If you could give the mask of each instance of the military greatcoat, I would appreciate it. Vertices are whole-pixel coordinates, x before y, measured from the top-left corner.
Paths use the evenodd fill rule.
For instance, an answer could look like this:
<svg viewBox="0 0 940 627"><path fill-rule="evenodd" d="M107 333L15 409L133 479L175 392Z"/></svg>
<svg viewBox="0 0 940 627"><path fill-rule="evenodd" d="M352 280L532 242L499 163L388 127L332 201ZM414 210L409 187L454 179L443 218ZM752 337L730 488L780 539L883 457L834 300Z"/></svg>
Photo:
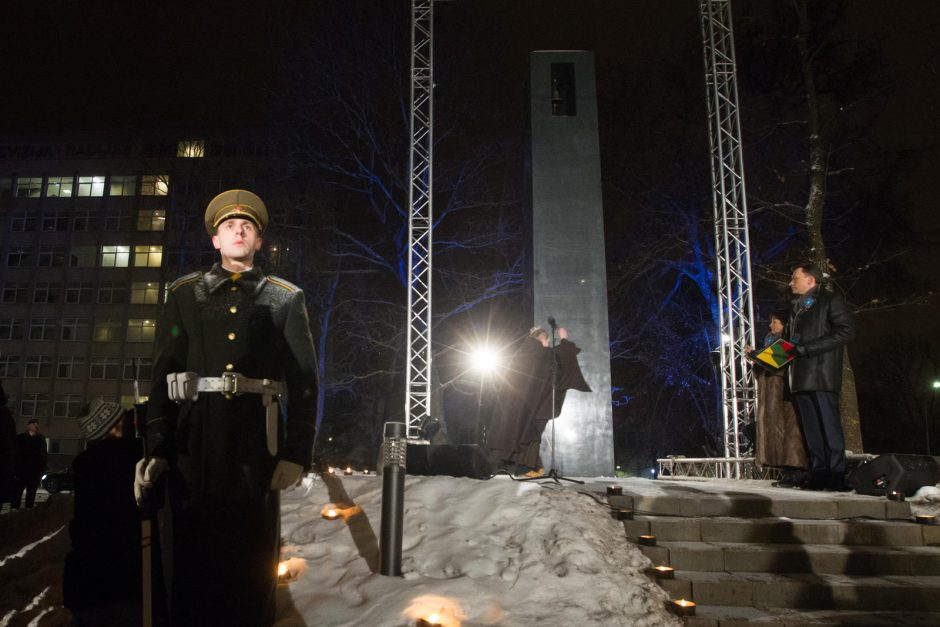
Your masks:
<svg viewBox="0 0 940 627"><path fill-rule="evenodd" d="M318 390L315 352L302 291L285 280L263 274L258 268L235 274L217 264L207 273L189 274L170 285L155 348L154 377L148 410L148 447L150 454L170 460L167 482L173 522L172 566L169 571L173 625L265 625L273 623L279 529L279 495L269 487L276 461L284 459L310 468ZM287 399L282 403L277 455L271 456L266 439L266 413L260 394L200 393L197 401L177 403L168 398L167 373L194 372L205 378L234 372L253 379L271 379L287 383Z"/></svg>

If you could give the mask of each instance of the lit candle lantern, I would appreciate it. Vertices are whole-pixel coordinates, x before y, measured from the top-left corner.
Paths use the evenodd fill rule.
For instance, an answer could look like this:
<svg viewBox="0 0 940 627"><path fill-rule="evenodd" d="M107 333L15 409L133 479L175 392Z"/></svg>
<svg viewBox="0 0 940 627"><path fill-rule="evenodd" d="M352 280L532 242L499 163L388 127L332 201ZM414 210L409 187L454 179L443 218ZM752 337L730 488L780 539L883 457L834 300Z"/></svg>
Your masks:
<svg viewBox="0 0 940 627"><path fill-rule="evenodd" d="M294 579L294 574L290 571L288 567L287 562L279 562L277 571L277 575L278 583L283 584L291 583Z"/></svg>
<svg viewBox="0 0 940 627"><path fill-rule="evenodd" d="M333 475L335 474L335 468L331 467L328 467L328 474Z"/></svg>
<svg viewBox="0 0 940 627"><path fill-rule="evenodd" d="M656 566L654 569L654 573L657 579L674 579L674 568L667 566Z"/></svg>
<svg viewBox="0 0 940 627"><path fill-rule="evenodd" d="M696 604L694 602L682 599L672 601L672 611L679 616L694 616Z"/></svg>
<svg viewBox="0 0 940 627"><path fill-rule="evenodd" d="M352 476L353 474L353 470L350 468L352 467L347 467L344 472L344 475L347 476Z"/></svg>
<svg viewBox="0 0 940 627"><path fill-rule="evenodd" d="M936 517L933 515L916 515L914 520L918 523L928 525L932 525L936 524Z"/></svg>
<svg viewBox="0 0 940 627"><path fill-rule="evenodd" d="M621 496L623 492L622 491L622 487L618 485L608 485L607 488L607 495L612 496Z"/></svg>
<svg viewBox="0 0 940 627"><path fill-rule="evenodd" d="M645 546L656 546L656 535L642 535L638 537L638 544Z"/></svg>
<svg viewBox="0 0 940 627"><path fill-rule="evenodd" d="M330 520L334 520L338 518L339 514L337 510L333 508L329 508L322 512L323 518Z"/></svg>
<svg viewBox="0 0 940 627"><path fill-rule="evenodd" d="M620 520L633 520L633 510L629 509L612 509L612 515L615 519Z"/></svg>
<svg viewBox="0 0 940 627"><path fill-rule="evenodd" d="M887 494L887 499L894 501L904 501L906 496L901 492L896 491L892 491Z"/></svg>
<svg viewBox="0 0 940 627"><path fill-rule="evenodd" d="M443 624L439 622L440 618L437 614L432 614L425 618L419 618L416 623L417 627L443 627Z"/></svg>

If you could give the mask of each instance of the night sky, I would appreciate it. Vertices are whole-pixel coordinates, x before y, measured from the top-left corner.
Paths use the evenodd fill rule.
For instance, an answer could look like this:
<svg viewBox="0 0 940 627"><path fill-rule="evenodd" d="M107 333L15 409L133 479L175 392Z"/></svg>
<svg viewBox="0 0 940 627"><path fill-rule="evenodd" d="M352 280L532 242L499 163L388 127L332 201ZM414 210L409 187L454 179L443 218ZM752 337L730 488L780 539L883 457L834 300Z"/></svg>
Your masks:
<svg viewBox="0 0 940 627"><path fill-rule="evenodd" d="M400 52L397 64L407 68L409 2L353 1L286 3L238 2L186 3L17 2L5 8L0 34L0 132L39 133L74 130L196 129L279 125L281 106L306 77L298 67L311 47L324 46L336 54L364 55L373 41L396 41ZM699 25L696 0L453 0L436 4L436 99L442 117L478 102L473 115L462 114L450 129L457 145L473 143L479 133L523 137L528 51L542 49L590 49L596 54L605 183L605 210L609 242L621 242L642 217L630 201L609 191L609 182L616 179L614 151L663 154L675 145L677 128L686 124L690 150L705 145L707 128ZM852 1L836 30L839 36L876 40L883 51L873 72L889 78L890 87L870 94L862 103L873 134L884 147L912 154L896 178L889 202L904 202L902 218L885 226L903 269L916 279L920 293L935 291L930 303L862 316L862 337L878 339L894 329L917 329L940 338L940 261L940 216L936 173L940 170L940 43L940 1ZM748 30L778 0L744 0L733 3L742 83L750 60L763 61L759 38ZM760 108L761 94L742 88L746 164L760 161L747 147L759 130L748 128L749 112ZM878 204L861 202L857 219L877 224ZM702 152L699 160L688 154L698 177L708 170L708 155ZM459 149L440 153L459 159Z"/></svg>

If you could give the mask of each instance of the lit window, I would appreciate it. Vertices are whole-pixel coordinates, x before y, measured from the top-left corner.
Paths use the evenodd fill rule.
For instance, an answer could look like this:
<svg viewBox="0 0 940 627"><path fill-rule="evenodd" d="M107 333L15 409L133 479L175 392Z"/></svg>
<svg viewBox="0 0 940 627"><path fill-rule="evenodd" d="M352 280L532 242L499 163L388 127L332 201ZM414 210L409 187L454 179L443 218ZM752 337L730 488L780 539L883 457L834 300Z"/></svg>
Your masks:
<svg viewBox="0 0 940 627"><path fill-rule="evenodd" d="M71 356L69 357L60 357L57 368L56 376L61 379L84 379L86 370L86 362L85 357Z"/></svg>
<svg viewBox="0 0 940 627"><path fill-rule="evenodd" d="M162 264L162 246L148 246L135 246L135 250L134 267L160 267Z"/></svg>
<svg viewBox="0 0 940 627"><path fill-rule="evenodd" d="M101 263L102 267L128 267L130 255L130 246L118 246L102 246L101 253Z"/></svg>
<svg viewBox="0 0 940 627"><path fill-rule="evenodd" d="M25 393L24 392L20 407L20 418L47 417L49 410L49 394Z"/></svg>
<svg viewBox="0 0 940 627"><path fill-rule="evenodd" d="M50 378L52 373L52 367L50 358L46 355L31 355L26 357L24 372L24 378Z"/></svg>
<svg viewBox="0 0 940 627"><path fill-rule="evenodd" d="M121 341L122 323L118 320L110 319L106 319L95 320L94 333L94 341L99 342L114 342Z"/></svg>
<svg viewBox="0 0 940 627"><path fill-rule="evenodd" d="M133 282L131 289L131 304L158 304L159 292L159 282Z"/></svg>
<svg viewBox="0 0 940 627"><path fill-rule="evenodd" d="M132 196L136 194L136 190L137 176L113 176L110 178L109 195L112 196Z"/></svg>
<svg viewBox="0 0 940 627"><path fill-rule="evenodd" d="M21 178L17 178L16 189L16 197L20 197L37 198L41 196L42 188L42 177L23 177Z"/></svg>
<svg viewBox="0 0 940 627"><path fill-rule="evenodd" d="M152 377L153 361L151 358L141 357L136 358L127 358L124 362L124 372L123 379L130 380L150 381Z"/></svg>
<svg viewBox="0 0 940 627"><path fill-rule="evenodd" d="M75 395L67 394L65 395L56 395L53 406L53 417L78 417L84 404L82 397Z"/></svg>
<svg viewBox="0 0 940 627"><path fill-rule="evenodd" d="M143 175L141 182L141 196L165 196L168 192L169 176L165 175Z"/></svg>
<svg viewBox="0 0 940 627"><path fill-rule="evenodd" d="M0 355L0 378L6 379L11 378L18 378L20 375L20 357L12 355Z"/></svg>
<svg viewBox="0 0 940 627"><path fill-rule="evenodd" d="M0 340L17 340L23 338L25 322L21 319L0 319Z"/></svg>
<svg viewBox="0 0 940 627"><path fill-rule="evenodd" d="M11 224L11 232L32 232L36 231L37 225L37 218L33 215L23 212L17 212L12 215Z"/></svg>
<svg viewBox="0 0 940 627"><path fill-rule="evenodd" d="M116 358L100 357L95 357L91 359L89 378L94 379L120 379L120 360Z"/></svg>
<svg viewBox="0 0 940 627"><path fill-rule="evenodd" d="M89 341L89 320L82 318L76 318L72 319L68 318L62 321L61 332L61 339L64 341Z"/></svg>
<svg viewBox="0 0 940 627"><path fill-rule="evenodd" d="M165 210L158 209L156 210L142 210L138 211L137 231L164 231L166 218L165 217Z"/></svg>
<svg viewBox="0 0 940 627"><path fill-rule="evenodd" d="M126 339L127 342L153 342L155 334L155 321L142 319L128 319Z"/></svg>
<svg viewBox="0 0 940 627"><path fill-rule="evenodd" d="M44 340L52 340L56 339L56 334L57 321L54 319L39 318L31 320L30 324L29 339L41 341Z"/></svg>
<svg viewBox="0 0 940 627"><path fill-rule="evenodd" d="M126 289L124 284L114 283L104 283L99 286L98 291L98 304L121 304L125 302L126 296Z"/></svg>
<svg viewBox="0 0 940 627"><path fill-rule="evenodd" d="M178 143L177 157L188 158L200 158L205 156L205 140L185 140Z"/></svg>
<svg viewBox="0 0 940 627"><path fill-rule="evenodd" d="M97 248L94 246L73 246L69 255L69 263L70 267L95 267L97 259Z"/></svg>
<svg viewBox="0 0 940 627"><path fill-rule="evenodd" d="M85 177L79 177L78 192L78 197L100 197L104 195L105 177L103 176L89 176Z"/></svg>
<svg viewBox="0 0 940 627"><path fill-rule="evenodd" d="M46 185L46 197L51 198L55 197L66 198L73 196L73 177L69 176L67 177L48 177Z"/></svg>

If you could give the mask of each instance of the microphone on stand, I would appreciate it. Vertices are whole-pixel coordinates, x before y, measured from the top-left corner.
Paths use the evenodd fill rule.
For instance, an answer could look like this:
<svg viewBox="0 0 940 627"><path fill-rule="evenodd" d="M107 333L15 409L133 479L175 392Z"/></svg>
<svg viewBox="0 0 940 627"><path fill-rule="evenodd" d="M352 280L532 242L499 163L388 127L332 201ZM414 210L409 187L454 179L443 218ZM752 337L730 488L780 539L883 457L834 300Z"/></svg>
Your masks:
<svg viewBox="0 0 940 627"><path fill-rule="evenodd" d="M549 315L547 320L549 325L552 329L556 329L557 327L556 321L554 317L550 315Z"/></svg>

